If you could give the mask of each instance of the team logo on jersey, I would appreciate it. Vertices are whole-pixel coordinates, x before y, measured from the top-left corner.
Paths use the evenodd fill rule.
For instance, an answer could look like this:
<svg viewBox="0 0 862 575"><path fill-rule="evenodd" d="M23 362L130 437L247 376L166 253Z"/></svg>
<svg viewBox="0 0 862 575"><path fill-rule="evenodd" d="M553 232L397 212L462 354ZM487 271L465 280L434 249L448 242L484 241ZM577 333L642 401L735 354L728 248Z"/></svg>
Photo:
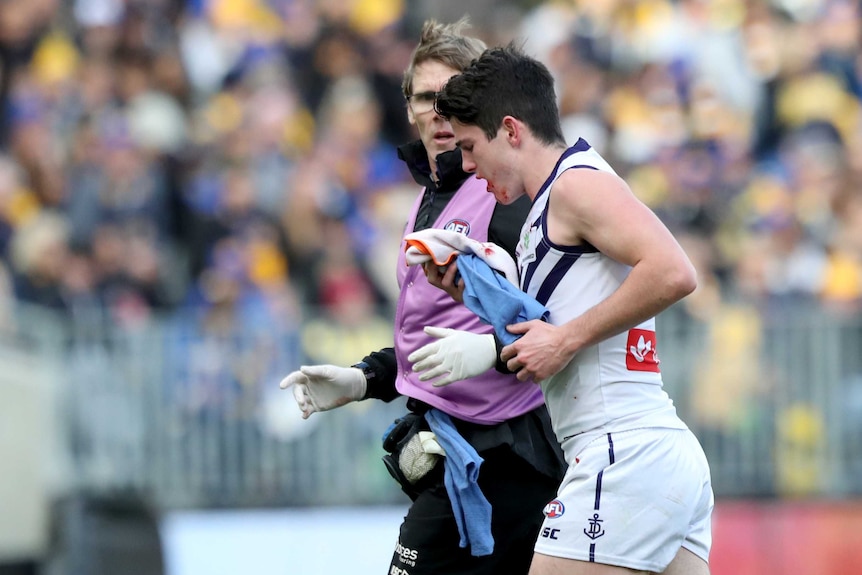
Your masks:
<svg viewBox="0 0 862 575"><path fill-rule="evenodd" d="M560 500L556 499L545 505L543 512L546 517L551 519L560 517L564 514L565 510L564 504Z"/></svg>
<svg viewBox="0 0 862 575"><path fill-rule="evenodd" d="M656 335L655 331L638 329L629 329L626 350L626 366L629 371L659 372L659 361L656 348Z"/></svg>
<svg viewBox="0 0 862 575"><path fill-rule="evenodd" d="M469 235L470 228L470 224L466 220L460 219L454 219L445 224L444 229L448 231L454 231L465 235Z"/></svg>
<svg viewBox="0 0 862 575"><path fill-rule="evenodd" d="M595 513L592 518L588 519L589 524L588 527L583 530L585 535L591 539L594 540L604 535L606 533L602 527L603 520L599 518L599 514Z"/></svg>
<svg viewBox="0 0 862 575"><path fill-rule="evenodd" d="M532 248L539 236L539 229L538 231L539 220L536 221L523 235L516 249L516 254L522 273L527 264L531 263L537 259L537 254Z"/></svg>

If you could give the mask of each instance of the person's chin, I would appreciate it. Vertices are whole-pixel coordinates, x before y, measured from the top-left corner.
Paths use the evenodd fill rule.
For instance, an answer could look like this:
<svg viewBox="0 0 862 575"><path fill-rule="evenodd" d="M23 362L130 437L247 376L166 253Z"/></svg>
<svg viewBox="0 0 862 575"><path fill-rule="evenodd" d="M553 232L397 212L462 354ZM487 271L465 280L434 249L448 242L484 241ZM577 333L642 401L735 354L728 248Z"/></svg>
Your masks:
<svg viewBox="0 0 862 575"><path fill-rule="evenodd" d="M489 184L487 187L487 191L492 194L497 202L504 205L509 205L513 200L507 192L496 188Z"/></svg>

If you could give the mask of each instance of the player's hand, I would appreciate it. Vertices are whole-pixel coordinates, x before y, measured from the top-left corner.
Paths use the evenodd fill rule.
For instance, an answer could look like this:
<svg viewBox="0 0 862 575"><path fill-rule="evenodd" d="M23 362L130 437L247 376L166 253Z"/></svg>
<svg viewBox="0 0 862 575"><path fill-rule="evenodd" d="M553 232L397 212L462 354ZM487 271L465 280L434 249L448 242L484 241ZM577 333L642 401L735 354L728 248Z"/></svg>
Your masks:
<svg viewBox="0 0 862 575"><path fill-rule="evenodd" d="M448 265L442 269L432 262L428 262L422 265L429 284L444 291L457 302L463 303L463 293L466 285L458 272L457 262L457 258Z"/></svg>
<svg viewBox="0 0 862 575"><path fill-rule="evenodd" d="M561 371L571 360L573 355L566 351L562 341L563 333L559 327L540 320L532 320L507 326L507 332L521 336L518 340L502 348L500 357L510 371L517 373L517 378L521 381L531 380L539 382Z"/></svg>
<svg viewBox="0 0 862 575"><path fill-rule="evenodd" d="M285 389L292 387L294 396L301 411L303 419L307 419L312 413L330 410L363 398L366 392L367 385L365 376L362 370L353 367L345 368L332 365L318 365L314 366L302 366L299 371L292 372L280 382L280 388Z"/></svg>
<svg viewBox="0 0 862 575"><path fill-rule="evenodd" d="M419 377L420 381L427 381L439 377L432 385L438 387L479 375L495 366L497 358L496 346L493 334L476 334L465 331L432 326L425 326L425 333L438 339L411 353L407 358L413 365L413 372L425 372Z"/></svg>

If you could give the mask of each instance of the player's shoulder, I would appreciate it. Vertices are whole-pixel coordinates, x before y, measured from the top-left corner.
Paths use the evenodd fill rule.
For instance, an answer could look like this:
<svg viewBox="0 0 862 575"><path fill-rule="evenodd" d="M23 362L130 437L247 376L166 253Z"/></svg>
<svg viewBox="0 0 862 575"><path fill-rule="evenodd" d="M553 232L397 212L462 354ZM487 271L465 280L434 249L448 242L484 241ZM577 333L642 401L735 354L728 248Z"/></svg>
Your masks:
<svg viewBox="0 0 862 575"><path fill-rule="evenodd" d="M558 194L582 196L599 196L610 193L621 192L628 192L629 188L625 181L615 173L587 166L577 166L564 170L557 179L553 186L553 193Z"/></svg>
<svg viewBox="0 0 862 575"><path fill-rule="evenodd" d="M570 182L574 185L580 184L585 185L604 182L611 183L618 183L623 182L622 178L612 171L589 165L574 165L563 170L556 181L566 181Z"/></svg>

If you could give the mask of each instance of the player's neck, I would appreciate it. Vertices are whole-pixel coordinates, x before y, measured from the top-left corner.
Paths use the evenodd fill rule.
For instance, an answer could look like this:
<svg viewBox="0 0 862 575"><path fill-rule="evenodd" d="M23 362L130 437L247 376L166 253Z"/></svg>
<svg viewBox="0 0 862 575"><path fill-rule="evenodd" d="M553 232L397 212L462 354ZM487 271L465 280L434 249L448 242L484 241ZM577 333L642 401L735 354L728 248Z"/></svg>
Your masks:
<svg viewBox="0 0 862 575"><path fill-rule="evenodd" d="M528 160L523 170L525 189L532 202L556 166L560 158L567 148L565 146L555 145L550 146L538 144L534 146L530 153L523 156Z"/></svg>

